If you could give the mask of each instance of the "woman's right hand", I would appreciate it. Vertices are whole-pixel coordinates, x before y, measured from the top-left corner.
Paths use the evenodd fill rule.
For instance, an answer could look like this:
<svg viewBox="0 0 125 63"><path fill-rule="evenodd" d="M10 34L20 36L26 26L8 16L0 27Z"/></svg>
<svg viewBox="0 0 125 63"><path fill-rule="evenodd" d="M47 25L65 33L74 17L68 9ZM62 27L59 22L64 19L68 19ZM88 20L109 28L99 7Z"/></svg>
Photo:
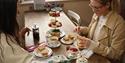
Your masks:
<svg viewBox="0 0 125 63"><path fill-rule="evenodd" d="M85 35L86 36L88 32L88 27L84 26L85 27L79 26L78 26L74 29L74 33L75 32L79 34Z"/></svg>
<svg viewBox="0 0 125 63"><path fill-rule="evenodd" d="M85 27L79 26L77 26L74 30L74 32L80 33L81 32L85 31Z"/></svg>
<svg viewBox="0 0 125 63"><path fill-rule="evenodd" d="M31 31L29 28L25 27L24 29L23 27L19 33L20 37L25 38L25 37L26 32L28 36L29 35L29 31Z"/></svg>

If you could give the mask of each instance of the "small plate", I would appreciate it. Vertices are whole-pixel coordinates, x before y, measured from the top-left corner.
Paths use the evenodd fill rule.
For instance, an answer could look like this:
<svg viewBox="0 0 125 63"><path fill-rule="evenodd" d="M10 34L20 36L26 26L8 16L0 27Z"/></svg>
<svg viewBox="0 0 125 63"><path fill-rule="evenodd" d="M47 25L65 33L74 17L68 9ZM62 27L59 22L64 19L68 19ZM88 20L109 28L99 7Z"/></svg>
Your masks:
<svg viewBox="0 0 125 63"><path fill-rule="evenodd" d="M43 55L39 52L38 51L37 47L33 52L35 56L44 58L49 57L51 56L53 52L51 48L47 47L44 48L47 50L48 50L48 55L46 56ZM42 52L42 51L41 50L41 52Z"/></svg>
<svg viewBox="0 0 125 63"><path fill-rule="evenodd" d="M68 60L66 56L62 55L55 55L57 56L52 56L50 60L54 62L55 63L60 63L62 61L67 61Z"/></svg>
<svg viewBox="0 0 125 63"><path fill-rule="evenodd" d="M55 7L50 10L52 11L62 11L62 8L60 7Z"/></svg>
<svg viewBox="0 0 125 63"><path fill-rule="evenodd" d="M46 36L48 37L53 36L51 34L52 30L53 30L55 29L51 29L46 32ZM61 30L60 31L60 37L61 37L65 36L65 32Z"/></svg>
<svg viewBox="0 0 125 63"><path fill-rule="evenodd" d="M59 41L47 41L48 47L52 48L56 48L62 45L61 44Z"/></svg>
<svg viewBox="0 0 125 63"><path fill-rule="evenodd" d="M68 59L77 59L77 56L79 52L73 52L69 50L69 51L66 52L66 55Z"/></svg>

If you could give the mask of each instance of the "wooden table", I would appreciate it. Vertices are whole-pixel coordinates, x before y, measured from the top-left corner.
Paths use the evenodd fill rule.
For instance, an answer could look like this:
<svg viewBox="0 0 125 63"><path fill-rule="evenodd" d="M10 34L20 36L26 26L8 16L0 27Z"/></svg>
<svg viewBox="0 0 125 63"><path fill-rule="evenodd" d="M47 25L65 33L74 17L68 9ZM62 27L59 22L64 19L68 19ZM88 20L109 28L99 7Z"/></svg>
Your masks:
<svg viewBox="0 0 125 63"><path fill-rule="evenodd" d="M50 16L49 17L48 12L32 12L30 13L26 13L25 16L25 27L30 27L28 28L32 29L32 27L34 24L35 23L39 26L40 38L40 42L46 41L45 34L46 36L46 32L50 29L51 29L48 25L48 24L52 18L55 18ZM75 28L75 26L66 15L64 12L61 12L60 15L60 17L56 17L58 18L56 19L62 23L62 27L58 28L62 30L67 34L68 33L72 33L74 28ZM54 51L53 55L57 55L64 54L66 49L66 45L63 45L63 44L58 48L53 49L53 53ZM33 45L33 36L31 31L29 36L25 36L26 45L29 45L27 46ZM49 59L36 58L36 61L34 62L43 63L48 63L46 62L50 59L48 58Z"/></svg>
<svg viewBox="0 0 125 63"><path fill-rule="evenodd" d="M52 18L55 18L50 16L49 17L48 12L32 12L30 13L26 13L25 16L25 27L29 27L31 30L34 24L35 24L39 26L40 36L40 42L45 41L46 40L45 36L46 32L50 29L53 29L49 27L48 24ZM76 27L75 26L71 21L66 15L64 12L61 12L60 15L60 17L56 17L58 18L56 19L62 23L62 27L58 28L64 31L66 33L70 33L74 31L72 30ZM29 36L26 36L26 43L27 45L31 45L31 42L33 42L32 32L31 31Z"/></svg>
<svg viewBox="0 0 125 63"><path fill-rule="evenodd" d="M35 23L39 26L40 36L40 42L46 41L46 40L45 36L47 31L50 29L51 29L48 25L48 24L53 17L49 16L48 13L49 12L33 12L29 13L26 13L25 16L25 26L30 28L31 30L34 23ZM64 12L61 12L60 15L61 16L56 19L58 20L62 23L62 27L59 28L62 30L67 34L68 33L72 33L74 28L75 28L75 26L66 15ZM100 63L99 59L100 60L104 62L101 63L105 62L103 63L110 63L107 59L102 56L95 54L94 54L88 59L89 63ZM53 56L56 55L64 54L66 50L66 46L68 45L63 45L63 44L58 48L52 49L53 51ZM33 45L33 38L32 33L31 31L29 36L25 36L26 44L27 45ZM44 58L46 59L35 57L37 58L35 58L33 63L48 63L48 60L52 57L48 58Z"/></svg>

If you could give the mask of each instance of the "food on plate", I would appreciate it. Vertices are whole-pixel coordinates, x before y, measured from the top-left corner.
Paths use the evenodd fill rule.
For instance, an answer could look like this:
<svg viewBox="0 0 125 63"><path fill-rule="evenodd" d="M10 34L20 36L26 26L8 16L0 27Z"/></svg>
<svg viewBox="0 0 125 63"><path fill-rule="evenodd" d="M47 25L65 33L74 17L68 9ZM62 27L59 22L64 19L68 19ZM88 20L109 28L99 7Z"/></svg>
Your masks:
<svg viewBox="0 0 125 63"><path fill-rule="evenodd" d="M51 35L54 36L58 36L59 37L60 36L60 32L51 32Z"/></svg>
<svg viewBox="0 0 125 63"><path fill-rule="evenodd" d="M59 29L55 29L53 30L52 30L50 34L53 36L58 36L59 38L60 34L60 30Z"/></svg>
<svg viewBox="0 0 125 63"><path fill-rule="evenodd" d="M53 27L54 28L63 26L62 25L62 23L57 20L53 19L51 19L51 21L48 25L50 26L48 27Z"/></svg>
<svg viewBox="0 0 125 63"><path fill-rule="evenodd" d="M43 51L45 48L45 46L40 46L37 48L38 52L39 52Z"/></svg>
<svg viewBox="0 0 125 63"><path fill-rule="evenodd" d="M60 16L60 12L54 11L50 11L49 14L50 16L55 17L59 17Z"/></svg>
<svg viewBox="0 0 125 63"><path fill-rule="evenodd" d="M47 57L48 56L48 52L50 52L46 49L45 49L40 53L45 57Z"/></svg>
<svg viewBox="0 0 125 63"><path fill-rule="evenodd" d="M73 47L68 49L72 52L78 52L78 49L74 47L73 49Z"/></svg>
<svg viewBox="0 0 125 63"><path fill-rule="evenodd" d="M45 46L40 46L37 48L37 52L44 56L45 57L49 56L48 55L48 51L49 53L48 48L47 50Z"/></svg>
<svg viewBox="0 0 125 63"><path fill-rule="evenodd" d="M53 41L58 41L59 38L57 36L53 36L49 38Z"/></svg>
<svg viewBox="0 0 125 63"><path fill-rule="evenodd" d="M75 37L73 35L69 34L67 35L63 38L65 41L73 40Z"/></svg>
<svg viewBox="0 0 125 63"><path fill-rule="evenodd" d="M54 48L58 47L62 44L59 42L59 37L55 36L51 36L47 38L47 42L49 47Z"/></svg>
<svg viewBox="0 0 125 63"><path fill-rule="evenodd" d="M78 50L78 49L74 47L70 47L69 50L68 49L66 54L68 58L72 59L76 59L77 58Z"/></svg>

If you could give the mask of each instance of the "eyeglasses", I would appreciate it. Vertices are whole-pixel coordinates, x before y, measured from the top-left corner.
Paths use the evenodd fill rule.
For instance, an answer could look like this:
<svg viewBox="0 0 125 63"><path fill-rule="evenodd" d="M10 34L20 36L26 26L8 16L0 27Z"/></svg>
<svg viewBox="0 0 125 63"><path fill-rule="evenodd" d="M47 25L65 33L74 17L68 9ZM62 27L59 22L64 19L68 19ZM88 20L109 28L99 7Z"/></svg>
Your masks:
<svg viewBox="0 0 125 63"><path fill-rule="evenodd" d="M90 7L96 10L102 9L101 8L105 5L97 6L99 7L95 6L91 5L93 4L89 4Z"/></svg>

